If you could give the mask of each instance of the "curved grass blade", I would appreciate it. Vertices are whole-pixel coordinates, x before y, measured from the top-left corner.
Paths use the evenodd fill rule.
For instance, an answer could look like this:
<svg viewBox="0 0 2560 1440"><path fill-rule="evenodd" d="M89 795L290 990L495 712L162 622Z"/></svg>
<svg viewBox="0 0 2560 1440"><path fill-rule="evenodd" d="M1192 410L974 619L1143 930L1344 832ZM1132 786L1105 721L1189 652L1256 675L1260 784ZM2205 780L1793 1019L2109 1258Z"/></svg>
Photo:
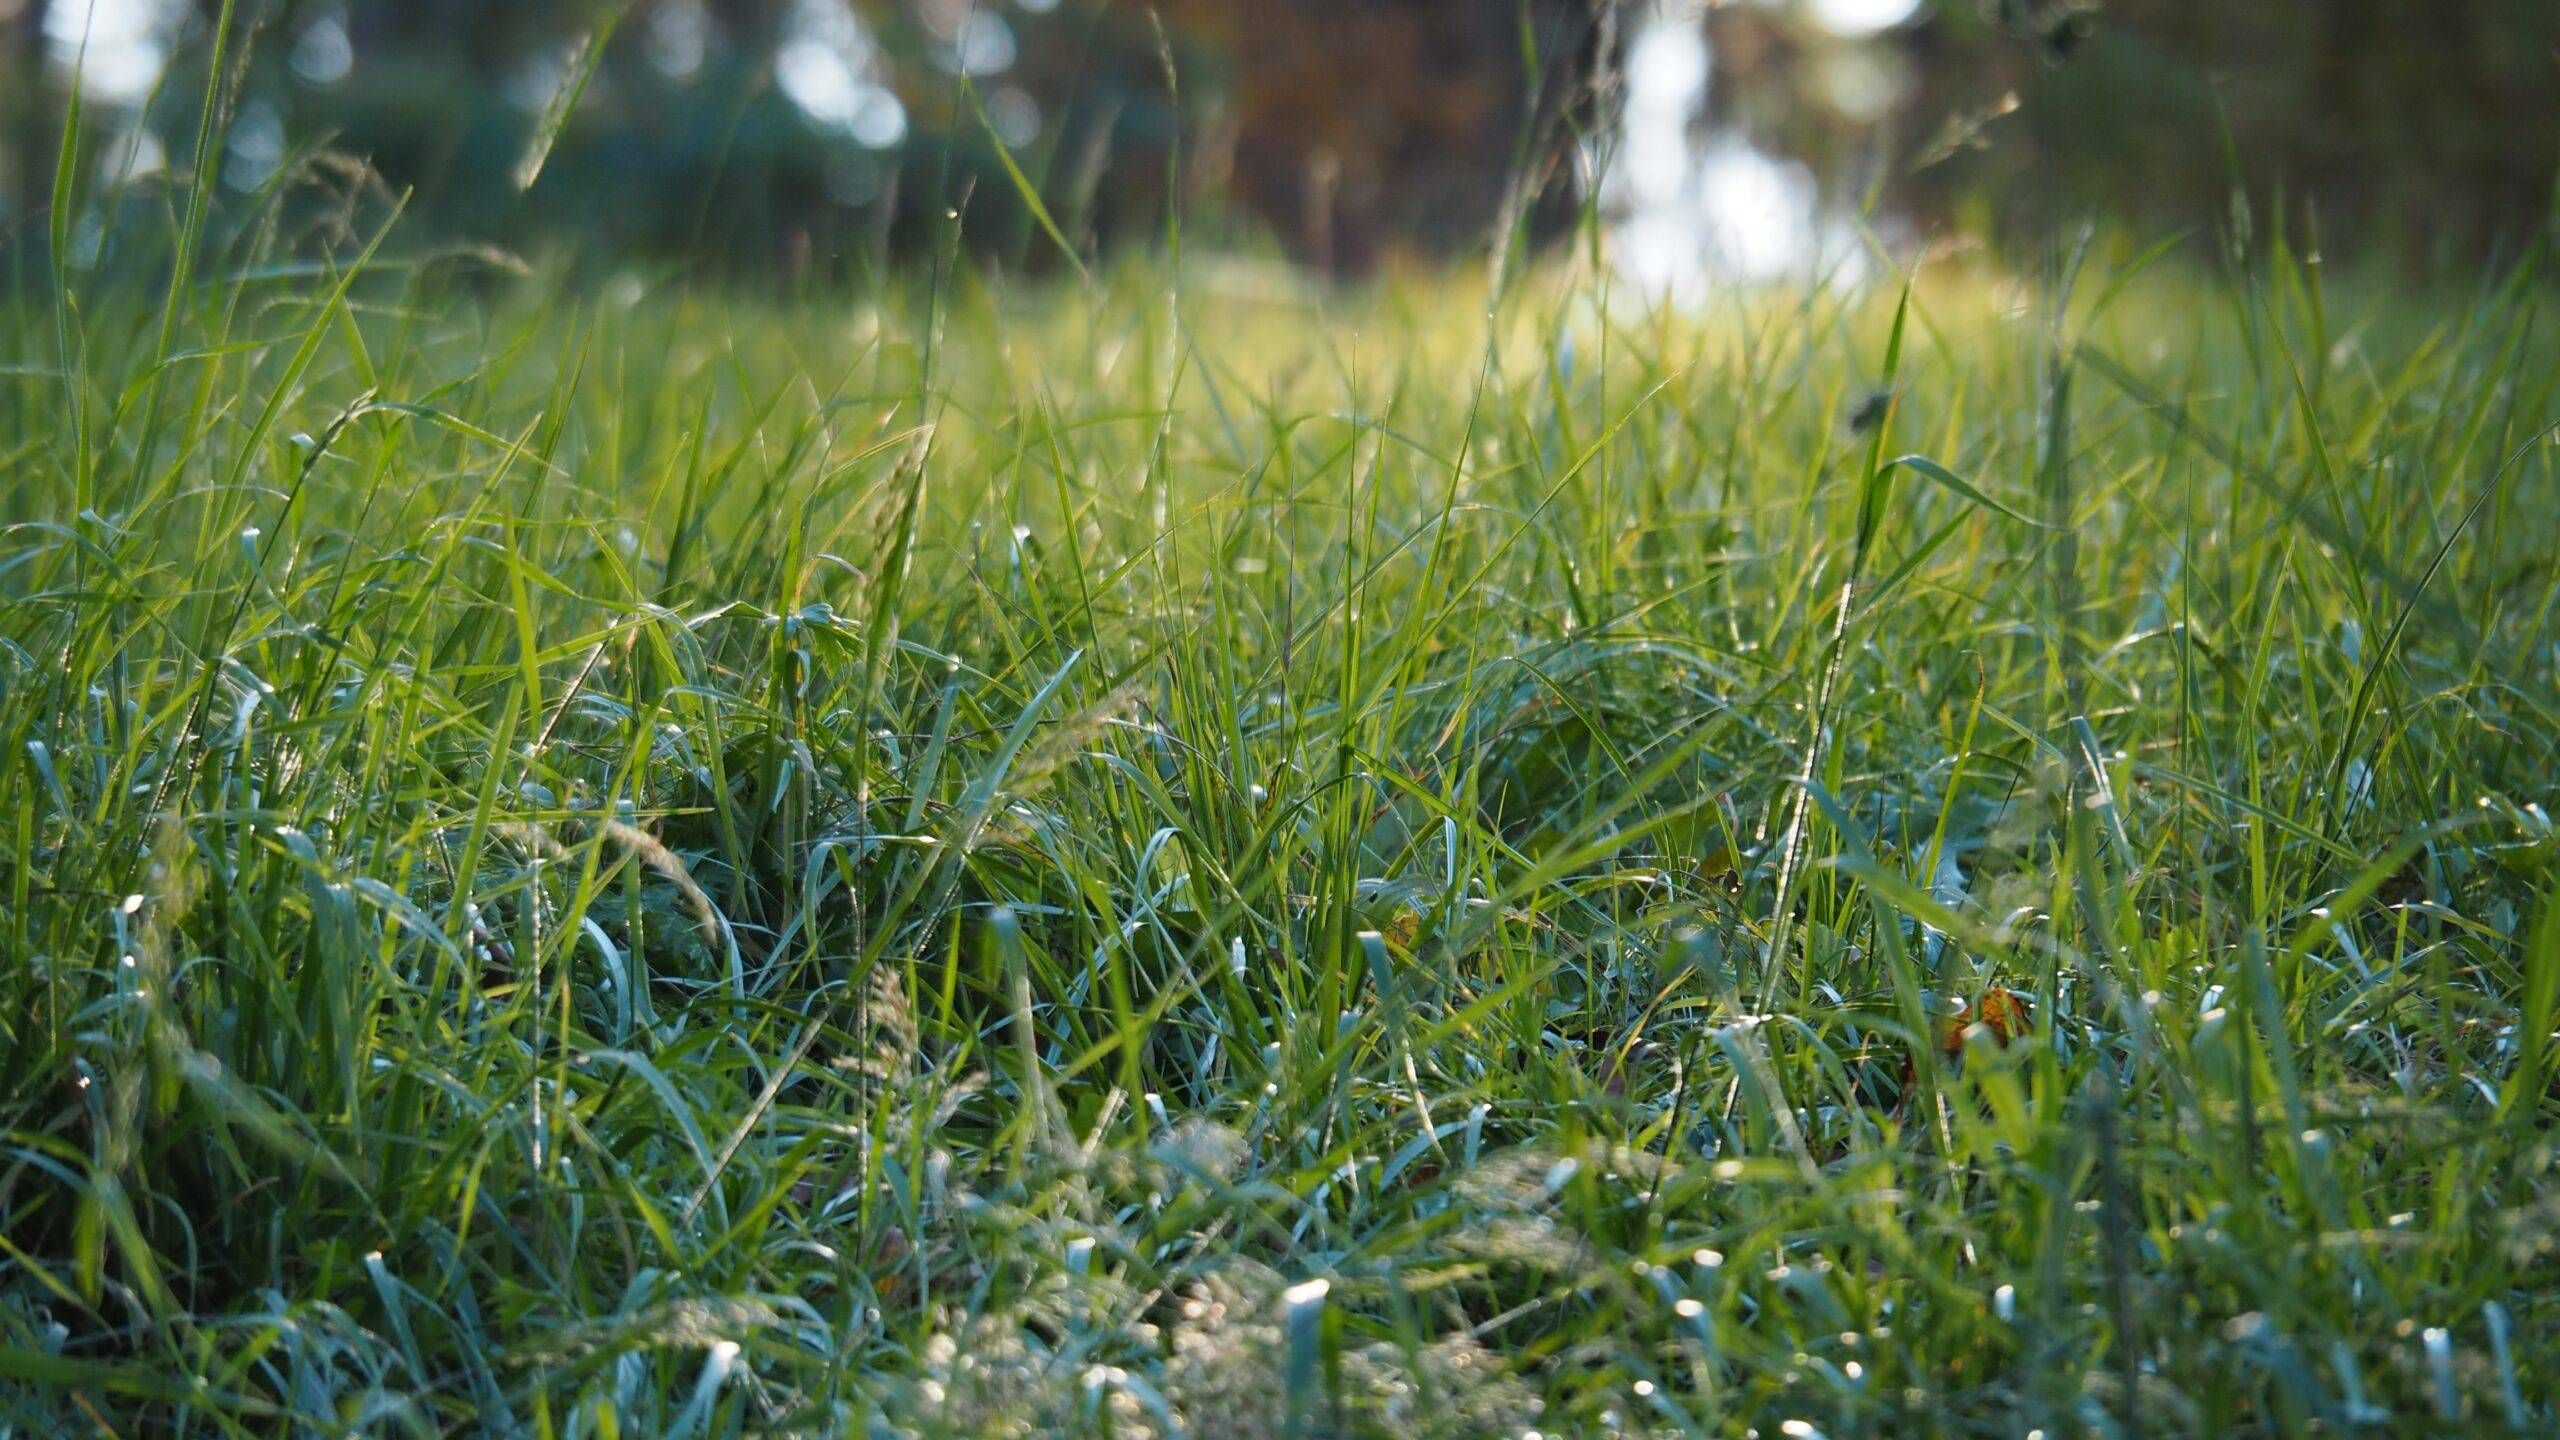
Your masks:
<svg viewBox="0 0 2560 1440"><path fill-rule="evenodd" d="M561 81L530 136L512 176L517 191L528 191L539 178L558 137L589 84L614 33L630 6L627 0L608 11L570 53Z"/></svg>

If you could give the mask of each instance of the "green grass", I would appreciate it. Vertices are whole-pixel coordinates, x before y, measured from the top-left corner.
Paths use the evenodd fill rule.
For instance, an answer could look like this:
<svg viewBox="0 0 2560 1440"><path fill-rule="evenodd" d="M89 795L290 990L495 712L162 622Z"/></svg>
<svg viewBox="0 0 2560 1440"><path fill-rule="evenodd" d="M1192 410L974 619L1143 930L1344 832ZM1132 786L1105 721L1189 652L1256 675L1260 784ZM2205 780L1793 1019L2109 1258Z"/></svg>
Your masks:
<svg viewBox="0 0 2560 1440"><path fill-rule="evenodd" d="M2560 1387L2560 1175L2553 1171L2560 700L2560 378L2534 263L2461 293L2340 295L2279 245L2238 265L2093 257L2071 285L1942 261L1911 292L1767 294L1691 318L1647 313L1560 261L1494 297L1456 277L1315 297L1202 257L1015 289L963 270L800 304L494 277L477 261L189 214L192 272L128 252L21 285L0 317L0 1431L15 1434L1051 1434L2178 1434L2551 1427ZM2024 1003L2023 1034L1961 1023L1996 987Z"/></svg>

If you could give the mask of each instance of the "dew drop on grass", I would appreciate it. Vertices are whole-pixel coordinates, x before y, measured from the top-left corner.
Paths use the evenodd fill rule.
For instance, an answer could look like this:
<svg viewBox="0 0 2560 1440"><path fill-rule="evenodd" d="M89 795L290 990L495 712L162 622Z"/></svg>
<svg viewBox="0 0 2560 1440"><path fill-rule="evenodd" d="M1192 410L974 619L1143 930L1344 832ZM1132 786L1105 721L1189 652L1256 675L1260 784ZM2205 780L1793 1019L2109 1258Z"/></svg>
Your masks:
<svg viewBox="0 0 2560 1440"><path fill-rule="evenodd" d="M2422 1340L2433 1385L2433 1401L2438 1418L2448 1420L2458 1418L2460 1406L2449 1334L2447 1328L2436 1326L2423 1330Z"/></svg>
<svg viewBox="0 0 2560 1440"><path fill-rule="evenodd" d="M1316 1379L1321 1320L1331 1282L1320 1277L1288 1286L1281 1294L1287 1343L1287 1390L1293 1419L1311 1413Z"/></svg>

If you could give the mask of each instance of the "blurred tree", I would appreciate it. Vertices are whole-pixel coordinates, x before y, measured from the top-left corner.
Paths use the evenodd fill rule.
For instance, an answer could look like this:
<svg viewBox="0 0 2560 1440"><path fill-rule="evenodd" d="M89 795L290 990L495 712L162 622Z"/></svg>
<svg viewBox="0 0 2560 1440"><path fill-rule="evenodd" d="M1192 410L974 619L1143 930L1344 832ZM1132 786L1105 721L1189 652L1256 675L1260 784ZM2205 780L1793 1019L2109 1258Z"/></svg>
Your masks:
<svg viewBox="0 0 2560 1440"><path fill-rule="evenodd" d="M1597 69L1614 5L1608 0L1173 0L1162 13L1204 47L1231 57L1221 141L1232 154L1236 200L1279 230L1304 255L1329 268L1365 269L1394 240L1443 251L1482 245L1490 239L1515 175L1534 188L1556 180L1555 166L1572 151L1571 122L1589 123Z"/></svg>
<svg viewBox="0 0 2560 1440"><path fill-rule="evenodd" d="M1994 8L1954 3L1907 40L1918 82L1909 107L1915 131L1929 132L2017 95L2017 114L1896 187L1899 200L1917 213L1947 221L1971 208L1990 229L2020 236L2084 214L2110 214L2154 225L2210 225L2228 214L2233 181L2282 190L2365 244L2441 259L2526 233L2544 222L2560 151L2560 5L2550 0L2321 0L2317 3L2226 4L2202 0L2112 0L2038 12L2063 21L2062 40L2027 46L2005 43L1994 22L2038 19L2018 12L2025 0L1995 0ZM2240 175L2233 176L2222 144L2226 126Z"/></svg>

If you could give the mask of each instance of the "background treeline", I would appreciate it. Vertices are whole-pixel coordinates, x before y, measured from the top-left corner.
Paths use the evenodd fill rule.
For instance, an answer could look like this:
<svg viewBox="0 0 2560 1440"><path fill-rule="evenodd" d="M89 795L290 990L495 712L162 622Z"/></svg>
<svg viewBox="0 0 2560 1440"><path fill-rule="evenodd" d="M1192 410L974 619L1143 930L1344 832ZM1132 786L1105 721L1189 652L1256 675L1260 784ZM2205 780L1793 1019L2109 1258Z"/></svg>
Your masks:
<svg viewBox="0 0 2560 1440"><path fill-rule="evenodd" d="M253 39L224 179L251 189L287 154L318 144L367 161L390 189L414 191L413 224L517 248L572 238L585 253L820 271L914 249L965 195L973 241L1037 260L1040 228L998 150L1002 140L1060 228L1082 246L1157 234L1174 184L1191 225L1236 221L1311 263L1354 273L1400 251L1442 255L1479 248L1507 221L1553 235L1609 149L1613 67L1647 0L765 0L236 0L236 26ZM2237 176L2375 249L2435 262L2516 241L2546 218L2560 136L2560 5L2547 0L1926 0L1904 24L1844 36L1814 0L1735 0L1706 7L1715 68L1706 122L1808 163L1836 202L1923 232L2033 242L2055 224L2095 213L2150 231L2220 223ZM85 0L0 0L0 237L40 232ZM149 159L183 164L218 0L95 0L97 17L155 15L174 55L151 94L90 103L96 181L122 177L114 136L150 136ZM512 183L528 139L586 38L611 21L601 60L531 196Z"/></svg>

